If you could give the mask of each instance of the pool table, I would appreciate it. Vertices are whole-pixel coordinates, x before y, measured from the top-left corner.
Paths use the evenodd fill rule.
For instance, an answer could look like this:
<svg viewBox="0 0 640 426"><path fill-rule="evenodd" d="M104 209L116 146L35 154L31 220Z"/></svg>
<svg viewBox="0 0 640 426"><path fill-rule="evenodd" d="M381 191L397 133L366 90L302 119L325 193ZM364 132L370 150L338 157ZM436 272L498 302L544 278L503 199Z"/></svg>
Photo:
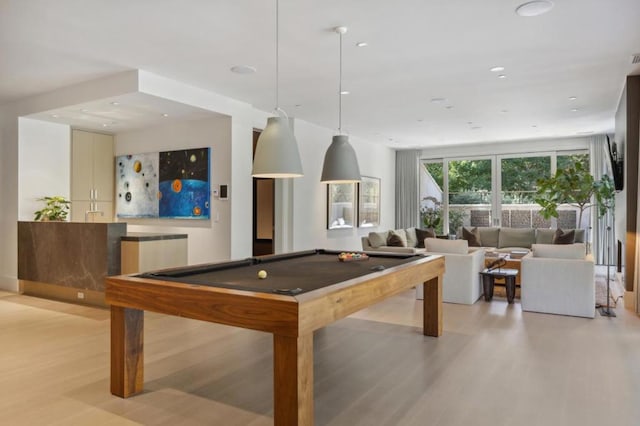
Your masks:
<svg viewBox="0 0 640 426"><path fill-rule="evenodd" d="M145 310L268 332L274 335L274 425L314 425L313 390L313 331L405 290L424 282L423 334L436 337L442 335L442 276L444 272L443 256L403 255L369 253L367 260L339 261L338 252L327 250L311 250L221 263L176 268L137 275L106 277L105 301L111 305L111 394L126 398L143 391L143 319ZM268 274L264 280L258 277L259 270Z"/></svg>

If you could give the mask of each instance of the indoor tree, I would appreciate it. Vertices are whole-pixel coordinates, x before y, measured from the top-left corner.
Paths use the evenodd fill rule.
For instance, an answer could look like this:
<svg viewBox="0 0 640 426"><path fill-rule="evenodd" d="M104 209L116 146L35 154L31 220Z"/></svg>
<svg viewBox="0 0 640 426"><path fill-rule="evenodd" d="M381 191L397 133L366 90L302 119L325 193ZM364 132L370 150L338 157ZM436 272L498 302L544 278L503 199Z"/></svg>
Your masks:
<svg viewBox="0 0 640 426"><path fill-rule="evenodd" d="M538 179L535 200L542 208L539 213L546 219L553 217L558 218L558 206L562 204L572 205L579 209L578 225L582 222L583 211L595 205L598 207L598 216L603 216L612 206L615 195L614 185L610 177L606 175L596 181L585 166L578 162L567 168L558 169L552 177Z"/></svg>

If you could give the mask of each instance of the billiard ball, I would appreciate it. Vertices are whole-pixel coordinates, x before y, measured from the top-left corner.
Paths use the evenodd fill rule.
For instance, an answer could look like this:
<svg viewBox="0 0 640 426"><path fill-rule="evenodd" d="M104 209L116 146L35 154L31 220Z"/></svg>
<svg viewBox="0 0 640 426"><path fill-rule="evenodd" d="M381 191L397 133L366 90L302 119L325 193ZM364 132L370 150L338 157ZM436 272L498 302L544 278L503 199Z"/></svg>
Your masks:
<svg viewBox="0 0 640 426"><path fill-rule="evenodd" d="M258 278L261 279L265 279L267 276L267 272L265 270L262 270L258 271Z"/></svg>

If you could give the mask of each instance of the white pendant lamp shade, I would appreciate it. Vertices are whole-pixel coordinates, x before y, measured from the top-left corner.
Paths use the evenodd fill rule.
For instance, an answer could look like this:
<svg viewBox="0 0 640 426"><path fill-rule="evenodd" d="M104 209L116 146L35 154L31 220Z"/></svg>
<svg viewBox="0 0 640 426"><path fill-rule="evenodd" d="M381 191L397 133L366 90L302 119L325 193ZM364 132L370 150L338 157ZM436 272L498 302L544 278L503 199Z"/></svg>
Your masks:
<svg viewBox="0 0 640 426"><path fill-rule="evenodd" d="M275 0L275 7L276 17L275 50L275 112L285 114L268 118L267 125L260 135L258 139L254 156L252 176L259 178L286 178L303 176L302 166L297 144L289 125L289 121L284 112L278 105L279 81L279 1Z"/></svg>
<svg viewBox="0 0 640 426"><path fill-rule="evenodd" d="M322 171L321 182L326 183L344 183L359 182L361 178L359 167L355 151L348 141L348 135L337 135L333 137L332 142L325 155L323 170Z"/></svg>
<svg viewBox="0 0 640 426"><path fill-rule="evenodd" d="M252 173L253 177L264 178L286 178L303 176L303 171L297 143L289 126L289 119L282 117L268 117L267 125L258 138L254 160Z"/></svg>

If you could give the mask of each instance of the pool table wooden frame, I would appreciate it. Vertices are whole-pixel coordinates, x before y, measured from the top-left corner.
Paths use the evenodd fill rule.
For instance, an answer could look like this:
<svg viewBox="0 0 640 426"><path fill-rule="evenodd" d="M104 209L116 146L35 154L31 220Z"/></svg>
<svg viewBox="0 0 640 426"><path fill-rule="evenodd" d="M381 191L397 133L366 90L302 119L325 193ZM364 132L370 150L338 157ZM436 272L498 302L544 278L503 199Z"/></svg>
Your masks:
<svg viewBox="0 0 640 426"><path fill-rule="evenodd" d="M419 282L424 282L423 335L438 337L442 334L442 278L444 271L444 257L430 256L362 276L358 278L294 296L254 292L127 276L107 277L106 283L105 301L111 305L111 394L124 398L143 392L143 327L145 310L273 333L274 338L274 422L275 426L314 425L313 370L313 332L355 312L410 288Z"/></svg>

